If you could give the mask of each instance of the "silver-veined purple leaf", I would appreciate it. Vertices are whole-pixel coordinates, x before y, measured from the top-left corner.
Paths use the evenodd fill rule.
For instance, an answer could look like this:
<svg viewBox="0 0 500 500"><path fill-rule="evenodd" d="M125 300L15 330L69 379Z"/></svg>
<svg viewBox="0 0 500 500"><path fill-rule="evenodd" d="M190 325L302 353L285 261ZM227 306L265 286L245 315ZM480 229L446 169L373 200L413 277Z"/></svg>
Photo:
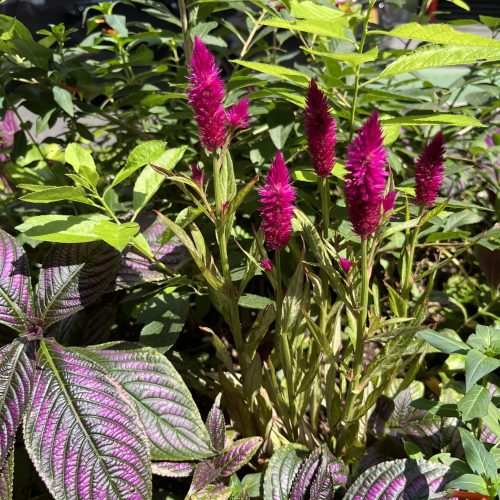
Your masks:
<svg viewBox="0 0 500 500"><path fill-rule="evenodd" d="M293 482L291 491L290 492L290 500L301 500L305 498L311 486L317 470L318 470L321 464L321 459L322 449L319 447L314 450L301 465L301 466Z"/></svg>
<svg viewBox="0 0 500 500"><path fill-rule="evenodd" d="M5 500L13 500L13 490L14 468L14 450L12 450L7 460L2 468L0 468L0 499Z"/></svg>
<svg viewBox="0 0 500 500"><path fill-rule="evenodd" d="M195 468L192 481L190 487L188 494L188 497L201 490L217 479L220 475L220 470L215 464L214 460L207 460L199 463Z"/></svg>
<svg viewBox="0 0 500 500"><path fill-rule="evenodd" d="M230 448L219 455L215 460L215 464L220 470L220 476L229 476L248 463L262 443L262 438L258 437L251 437L238 440L233 443Z"/></svg>
<svg viewBox="0 0 500 500"><path fill-rule="evenodd" d="M166 357L151 348L131 343L120 343L108 349L99 349L96 345L93 350L87 350L85 354L101 365L120 385L135 403L141 419L144 424L151 446L152 459L157 460L187 461L206 458L213 455L208 434L195 403L187 387L178 373Z"/></svg>
<svg viewBox="0 0 500 500"><path fill-rule="evenodd" d="M309 496L317 500L333 500L336 488L346 485L348 479L347 475L347 471L344 463L337 459L329 450L326 445L322 445L322 451L321 462L311 486Z"/></svg>
<svg viewBox="0 0 500 500"><path fill-rule="evenodd" d="M226 428L224 416L220 406L221 393L216 398L212 407L208 414L205 424L208 431L213 449L218 452L223 450L225 446Z"/></svg>
<svg viewBox="0 0 500 500"><path fill-rule="evenodd" d="M447 498L445 489L446 485L452 478L449 468L443 464L420 460L403 459L384 462L368 469L354 482L345 495L344 500L376 500L386 498L393 500L411 499L416 500L428 500L432 495L432 499Z"/></svg>
<svg viewBox="0 0 500 500"><path fill-rule="evenodd" d="M11 235L0 229L0 322L5 324L16 330L21 332L26 329L27 319L32 313L30 293L29 266L28 261L23 249Z"/></svg>
<svg viewBox="0 0 500 500"><path fill-rule="evenodd" d="M288 500L293 481L299 469L303 459L306 455L306 451L296 445L289 444L281 447L274 453L269 462L264 479L264 500Z"/></svg>
<svg viewBox="0 0 500 500"><path fill-rule="evenodd" d="M17 429L20 424L32 390L34 374L34 367L32 362L27 356L25 343L21 340L16 339L10 344L0 349L0 470L2 469L13 446Z"/></svg>
<svg viewBox="0 0 500 500"><path fill-rule="evenodd" d="M117 499L142 500L151 498L151 472L149 448L145 432L132 402L116 382L96 363L74 351L63 348L53 341L41 339L38 355L40 366L33 391L33 395L24 422L25 445L36 468L55 500L65 500L71 498L113 500Z"/></svg>
<svg viewBox="0 0 500 500"><path fill-rule="evenodd" d="M232 492L231 488L228 487L223 484L218 484L214 485L209 485L189 497L190 500L228 500L231 496Z"/></svg>
<svg viewBox="0 0 500 500"><path fill-rule="evenodd" d="M96 300L107 291L116 275L120 262L120 254L110 246L101 242L90 242L92 243L55 245L48 252L43 263L39 278L38 299L39 314L46 326L61 320L82 309Z"/></svg>
<svg viewBox="0 0 500 500"><path fill-rule="evenodd" d="M154 474L166 477L188 477L192 475L195 469L196 464L192 462L179 462L162 461L158 462L152 462L152 470L153 474Z"/></svg>

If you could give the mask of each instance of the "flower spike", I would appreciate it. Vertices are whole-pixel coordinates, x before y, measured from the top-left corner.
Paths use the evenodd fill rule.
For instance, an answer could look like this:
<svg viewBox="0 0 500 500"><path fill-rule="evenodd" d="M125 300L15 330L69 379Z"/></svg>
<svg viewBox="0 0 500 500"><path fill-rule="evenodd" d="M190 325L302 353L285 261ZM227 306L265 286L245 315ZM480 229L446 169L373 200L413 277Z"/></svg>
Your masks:
<svg viewBox="0 0 500 500"><path fill-rule="evenodd" d="M444 136L440 131L423 150L421 154L417 159L415 163L416 167L415 177L416 181L416 196L415 203L420 206L426 206L431 207L435 202L443 181L444 164Z"/></svg>
<svg viewBox="0 0 500 500"><path fill-rule="evenodd" d="M245 97L239 101L226 112L226 117L228 125L234 130L247 128L249 124L249 101L248 97Z"/></svg>

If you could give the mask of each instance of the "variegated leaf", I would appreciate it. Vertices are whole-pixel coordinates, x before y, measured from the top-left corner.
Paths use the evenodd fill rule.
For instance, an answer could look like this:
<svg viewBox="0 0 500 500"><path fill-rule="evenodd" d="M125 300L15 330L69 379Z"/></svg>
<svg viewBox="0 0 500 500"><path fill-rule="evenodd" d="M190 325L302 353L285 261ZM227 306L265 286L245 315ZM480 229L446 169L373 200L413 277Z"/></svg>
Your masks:
<svg viewBox="0 0 500 500"><path fill-rule="evenodd" d="M231 497L232 489L222 484L218 484L216 485L209 485L196 493L188 497L191 500L227 500Z"/></svg>
<svg viewBox="0 0 500 500"><path fill-rule="evenodd" d="M2 469L9 453L13 446L17 429L21 421L32 390L34 372L34 367L32 362L28 357L26 353L26 344L20 339L16 339L10 344L0 349L0 470Z"/></svg>
<svg viewBox="0 0 500 500"><path fill-rule="evenodd" d="M121 386L135 403L146 430L151 446L153 460L171 460L186 461L206 458L213 455L208 434L195 403L185 383L167 358L151 348L131 343L121 343L107 349L100 349L97 345L94 350L86 350L85 354L101 365Z"/></svg>
<svg viewBox="0 0 500 500"><path fill-rule="evenodd" d="M238 440L234 442L229 449L220 454L215 460L216 465L220 470L221 476L229 476L238 470L249 462L259 447L262 443L262 438L258 437L252 437Z"/></svg>
<svg viewBox="0 0 500 500"><path fill-rule="evenodd" d="M38 354L41 369L37 371L37 376L30 405L26 413L24 424L25 445L34 464L55 500L64 500L72 498L112 500L122 498L132 500L143 500L151 497L151 471L148 441L134 405L117 383L97 364L76 352L63 348L55 342L42 339Z"/></svg>
<svg viewBox="0 0 500 500"><path fill-rule="evenodd" d="M194 471L193 477L188 494L188 495L193 495L204 488L209 485L218 478L220 474L220 470L215 464L213 460L210 460L199 463L196 467Z"/></svg>
<svg viewBox="0 0 500 500"><path fill-rule="evenodd" d="M7 460L2 468L0 468L0 499L5 500L13 500L13 490L14 468L14 450L12 450Z"/></svg>
<svg viewBox="0 0 500 500"><path fill-rule="evenodd" d="M293 482L290 494L290 500L301 500L305 498L311 486L316 473L321 464L321 455L322 451L321 448L316 448L302 464Z"/></svg>
<svg viewBox="0 0 500 500"><path fill-rule="evenodd" d="M345 495L344 500L373 500L382 498L401 499L406 498L414 500L443 499L447 498L445 487L447 482L452 479L449 468L439 463L429 462L425 460L414 460L402 459L382 463L368 469L354 482Z"/></svg>
<svg viewBox="0 0 500 500"><path fill-rule="evenodd" d="M195 469L196 464L192 462L176 462L163 461L159 462L152 462L152 470L153 474L154 474L166 477L188 477L192 475Z"/></svg>
<svg viewBox="0 0 500 500"><path fill-rule="evenodd" d="M38 295L38 307L40 316L46 326L61 320L82 309L96 300L107 291L116 275L120 262L120 254L110 246L102 242L90 242L92 243L55 245L47 253L40 272Z"/></svg>
<svg viewBox="0 0 500 500"><path fill-rule="evenodd" d="M207 417L205 424L209 434L213 449L218 452L223 450L225 445L225 419L222 411L220 405L221 393L216 398L216 399Z"/></svg>
<svg viewBox="0 0 500 500"><path fill-rule="evenodd" d="M28 271L29 267L28 261L23 249L11 235L0 229L0 323L3 323L16 330L21 332L25 330L27 326L27 320L32 314L30 291L29 275Z"/></svg>

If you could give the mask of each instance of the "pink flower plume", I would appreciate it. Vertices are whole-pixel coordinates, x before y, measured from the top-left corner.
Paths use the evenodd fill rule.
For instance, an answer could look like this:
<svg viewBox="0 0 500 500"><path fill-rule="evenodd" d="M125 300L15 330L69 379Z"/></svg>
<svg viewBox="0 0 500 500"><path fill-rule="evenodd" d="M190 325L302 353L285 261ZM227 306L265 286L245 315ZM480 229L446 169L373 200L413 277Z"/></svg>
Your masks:
<svg viewBox="0 0 500 500"><path fill-rule="evenodd" d="M245 97L237 103L226 111L226 117L228 125L234 130L247 128L249 124L249 101L248 97Z"/></svg>
<svg viewBox="0 0 500 500"><path fill-rule="evenodd" d="M291 236L292 230L291 222L293 217L296 194L295 189L292 185L290 176L281 152L278 152L267 174L264 186L259 189L262 223L265 239L265 243L268 249L281 250L286 246Z"/></svg>
<svg viewBox="0 0 500 500"><path fill-rule="evenodd" d="M339 257L339 264L343 271L347 274L352 266L353 264L353 262L345 258L341 257Z"/></svg>
<svg viewBox="0 0 500 500"><path fill-rule="evenodd" d="M14 136L20 129L15 113L11 109L7 109L5 113L3 121L0 122L0 162L7 162L9 159L9 155L3 151L13 146L14 141Z"/></svg>
<svg viewBox="0 0 500 500"><path fill-rule="evenodd" d="M223 104L225 94L223 81L220 76L220 69L216 66L214 56L200 39L195 37L191 62L189 69L189 77L188 100L194 111L195 119L199 125L200 139L204 147L210 152L224 145L226 138L225 112Z"/></svg>
<svg viewBox="0 0 500 500"><path fill-rule="evenodd" d="M306 107L304 115L304 121L311 159L314 168L318 176L325 178L330 175L335 162L336 126L335 120L331 114L330 109L326 95L320 90L315 80L311 79L306 100Z"/></svg>
<svg viewBox="0 0 500 500"><path fill-rule="evenodd" d="M376 110L366 121L348 149L346 168L348 172L346 176L345 190L350 219L355 232L363 239L367 239L379 226L381 219L383 204L383 194L385 189L387 173L384 168L386 164L386 152L383 146L382 131Z"/></svg>
<svg viewBox="0 0 500 500"><path fill-rule="evenodd" d="M434 204L443 181L444 164L444 136L440 131L423 150L421 154L417 159L415 163L416 167L415 175L416 183L416 196L415 203L420 206L431 206Z"/></svg>

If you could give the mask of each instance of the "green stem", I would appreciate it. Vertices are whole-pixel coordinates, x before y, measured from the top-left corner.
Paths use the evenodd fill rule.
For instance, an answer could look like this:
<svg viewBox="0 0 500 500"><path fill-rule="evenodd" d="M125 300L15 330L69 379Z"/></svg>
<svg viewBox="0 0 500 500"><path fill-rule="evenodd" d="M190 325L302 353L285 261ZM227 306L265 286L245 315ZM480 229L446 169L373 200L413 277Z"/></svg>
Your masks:
<svg viewBox="0 0 500 500"><path fill-rule="evenodd" d="M354 131L354 123L356 114L357 102L360 84L360 76L361 64L357 64L354 68L354 76L355 74L353 99L351 108L350 119L349 138L349 142L351 141ZM371 11L376 0L370 0L367 10L367 12L363 22L362 34L358 48L358 53L362 55L368 31L368 24L370 16Z"/></svg>
<svg viewBox="0 0 500 500"><path fill-rule="evenodd" d="M183 37L184 45L184 49L186 64L189 64L191 60L191 55L192 51L191 44L191 40L189 34L189 19L186 5L185 0L179 0L179 8L181 20L181 25Z"/></svg>
<svg viewBox="0 0 500 500"><path fill-rule="evenodd" d="M328 178L321 178L319 181L319 187L321 200L323 224L323 236L326 241L328 238L329 221L330 199L330 195Z"/></svg>

